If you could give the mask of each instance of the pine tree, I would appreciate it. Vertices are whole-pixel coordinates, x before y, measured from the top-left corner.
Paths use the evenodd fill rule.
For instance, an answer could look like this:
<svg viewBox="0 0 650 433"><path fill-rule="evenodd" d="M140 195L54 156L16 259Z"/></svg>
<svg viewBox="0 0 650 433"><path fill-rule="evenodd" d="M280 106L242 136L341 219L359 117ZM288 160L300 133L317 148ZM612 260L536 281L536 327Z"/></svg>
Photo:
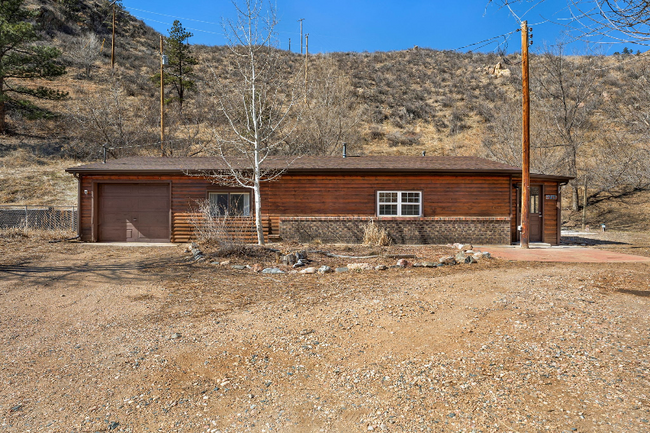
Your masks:
<svg viewBox="0 0 650 433"><path fill-rule="evenodd" d="M196 84L192 79L193 66L199 63L192 55L191 47L187 40L194 35L187 31L178 20L175 20L166 40L166 53L168 57L168 63L165 67L164 76L164 84L172 86L175 96L167 101L177 101L181 111L184 102L187 97L187 92L196 91ZM152 77L152 81L159 85L160 81L160 72Z"/></svg>
<svg viewBox="0 0 650 433"><path fill-rule="evenodd" d="M0 0L0 134L6 131L5 115L9 111L18 112L30 119L48 117L52 115L50 111L37 106L32 102L33 98L39 99L58 100L67 97L67 93L41 86L33 88L24 86L25 80L40 79L50 79L65 74L65 67L57 61L61 54L57 48L35 43L41 40L33 24L35 12L24 8L24 0Z"/></svg>

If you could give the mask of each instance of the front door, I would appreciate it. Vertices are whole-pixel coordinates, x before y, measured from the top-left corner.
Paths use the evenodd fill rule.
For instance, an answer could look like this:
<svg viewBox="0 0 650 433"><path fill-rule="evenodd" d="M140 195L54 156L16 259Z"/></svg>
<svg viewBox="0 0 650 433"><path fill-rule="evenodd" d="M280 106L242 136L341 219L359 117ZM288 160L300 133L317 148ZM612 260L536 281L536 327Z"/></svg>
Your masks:
<svg viewBox="0 0 650 433"><path fill-rule="evenodd" d="M529 242L543 242L543 219L542 198L543 190L542 185L532 185L530 188L529 236ZM517 222L520 227L521 225L521 210L522 206L521 185L520 183L517 192L518 199L517 202L517 211L518 209ZM521 232L517 231L517 239L521 240Z"/></svg>
<svg viewBox="0 0 650 433"><path fill-rule="evenodd" d="M542 225L541 192L541 186L530 186L530 214L529 212L530 233L529 238L530 242L542 242L542 231L543 223Z"/></svg>

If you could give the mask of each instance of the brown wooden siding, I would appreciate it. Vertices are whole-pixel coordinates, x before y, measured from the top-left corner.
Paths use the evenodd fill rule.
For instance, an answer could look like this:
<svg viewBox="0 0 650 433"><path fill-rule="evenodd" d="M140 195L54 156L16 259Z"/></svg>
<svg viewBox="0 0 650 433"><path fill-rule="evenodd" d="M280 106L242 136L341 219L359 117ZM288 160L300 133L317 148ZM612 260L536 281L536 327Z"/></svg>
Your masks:
<svg viewBox="0 0 650 433"><path fill-rule="evenodd" d="M558 244L557 233L557 208L559 201L557 200L546 200L546 195L554 195L558 196L558 188L556 182L545 182L543 190L543 222L544 226L543 231L543 242L554 244Z"/></svg>
<svg viewBox="0 0 650 433"><path fill-rule="evenodd" d="M436 216L508 216L510 207L508 197L509 177L481 176L435 176L413 175L352 176L348 175L333 176L285 175L279 181L264 184L262 194L263 213L270 215L272 223L272 232L278 233L278 216L376 216L376 191L422 191L423 216L431 217Z"/></svg>
<svg viewBox="0 0 650 433"><path fill-rule="evenodd" d="M263 184L262 193L262 211L265 217L266 232L272 236L279 235L279 218L283 216L376 216L376 192L381 190L388 191L422 191L423 217L511 217L511 230L516 236L516 190L510 187L510 176L471 176L405 174L393 175L327 175L287 174L277 181ZM192 230L190 221L193 207L197 201L206 199L208 189L221 188L204 179L179 175L91 175L81 177L80 200L80 233L83 240L93 240L93 195L97 193L95 185L104 182L130 182L171 181L171 242L183 242L190 239ZM544 241L556 244L557 212L554 201L544 200ZM557 194L557 181L545 182L544 194Z"/></svg>

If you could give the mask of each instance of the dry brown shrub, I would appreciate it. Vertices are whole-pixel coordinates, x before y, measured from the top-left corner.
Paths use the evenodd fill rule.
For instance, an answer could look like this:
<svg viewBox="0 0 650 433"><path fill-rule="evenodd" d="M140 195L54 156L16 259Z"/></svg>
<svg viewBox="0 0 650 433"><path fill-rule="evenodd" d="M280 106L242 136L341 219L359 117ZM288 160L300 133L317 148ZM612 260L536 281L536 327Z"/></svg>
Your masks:
<svg viewBox="0 0 650 433"><path fill-rule="evenodd" d="M236 252L245 250L246 239L250 237L250 233L254 233L254 218L236 215L227 213L223 215L216 214L208 200L197 201L196 207L192 211L192 216L190 222L194 230L194 235L197 241L205 245L219 247L220 250Z"/></svg>
<svg viewBox="0 0 650 433"><path fill-rule="evenodd" d="M363 244L369 246L389 246L392 242L390 238L386 229L380 227L375 224L374 219L364 226L364 233Z"/></svg>

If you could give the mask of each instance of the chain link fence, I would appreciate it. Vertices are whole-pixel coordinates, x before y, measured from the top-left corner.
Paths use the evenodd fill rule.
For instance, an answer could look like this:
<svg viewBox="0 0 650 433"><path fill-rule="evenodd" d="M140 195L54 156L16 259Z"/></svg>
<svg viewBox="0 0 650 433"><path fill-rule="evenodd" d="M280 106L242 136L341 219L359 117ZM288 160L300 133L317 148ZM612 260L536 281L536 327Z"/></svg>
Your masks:
<svg viewBox="0 0 650 433"><path fill-rule="evenodd" d="M14 205L0 205L0 229L10 229L14 228L25 229L56 230L73 231L77 231L77 206L48 206L28 205L24 206Z"/></svg>

